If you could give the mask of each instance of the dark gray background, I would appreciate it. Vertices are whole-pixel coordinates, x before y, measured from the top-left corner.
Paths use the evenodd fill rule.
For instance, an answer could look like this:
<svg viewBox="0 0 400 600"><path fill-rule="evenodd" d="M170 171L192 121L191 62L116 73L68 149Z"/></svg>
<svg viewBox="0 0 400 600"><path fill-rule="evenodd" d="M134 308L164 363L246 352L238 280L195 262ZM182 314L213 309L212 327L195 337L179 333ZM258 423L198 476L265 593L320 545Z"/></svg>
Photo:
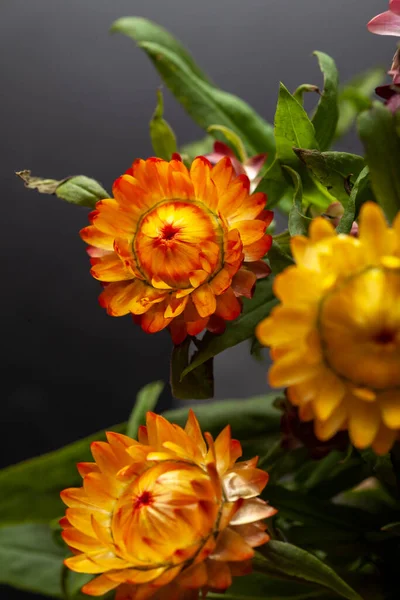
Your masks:
<svg viewBox="0 0 400 600"><path fill-rule="evenodd" d="M396 40L369 35L365 25L372 16L388 8L386 0L165 0L1 0L0 5L1 109L0 113L1 153L1 253L1 375L4 394L0 443L0 461L4 465L53 449L98 429L126 419L136 393L143 384L158 378L168 380L170 339L166 332L149 337L127 318L111 318L97 305L98 283L91 278L85 248L77 233L87 222L87 211L25 189L12 173L28 167L34 174L57 178L82 173L97 178L108 188L136 157L152 155L147 125L154 106L159 78L146 56L125 37L107 34L111 22L122 15L141 15L159 22L186 44L198 62L221 87L244 98L269 121L273 119L279 79L291 89L304 82L320 84L320 77L312 51L318 49L331 54L337 61L342 81L375 64L389 65ZM246 344L225 353L215 361L217 397L242 397L264 391L266 366L249 358ZM166 115L182 144L203 135L172 97L166 94ZM342 147L347 150L359 150L356 140L350 137ZM170 402L167 390L163 398L164 406Z"/></svg>

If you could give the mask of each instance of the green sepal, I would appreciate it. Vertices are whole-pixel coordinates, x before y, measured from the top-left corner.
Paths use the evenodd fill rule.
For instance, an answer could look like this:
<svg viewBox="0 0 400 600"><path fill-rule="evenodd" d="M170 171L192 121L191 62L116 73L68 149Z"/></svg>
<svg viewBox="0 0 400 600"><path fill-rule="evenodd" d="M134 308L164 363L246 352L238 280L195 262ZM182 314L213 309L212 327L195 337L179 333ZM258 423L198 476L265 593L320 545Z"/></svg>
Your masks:
<svg viewBox="0 0 400 600"><path fill-rule="evenodd" d="M150 122L150 135L154 152L156 156L168 161L171 160L172 155L177 152L177 146L176 137L171 127L163 118L163 95L160 89L157 92L157 105Z"/></svg>

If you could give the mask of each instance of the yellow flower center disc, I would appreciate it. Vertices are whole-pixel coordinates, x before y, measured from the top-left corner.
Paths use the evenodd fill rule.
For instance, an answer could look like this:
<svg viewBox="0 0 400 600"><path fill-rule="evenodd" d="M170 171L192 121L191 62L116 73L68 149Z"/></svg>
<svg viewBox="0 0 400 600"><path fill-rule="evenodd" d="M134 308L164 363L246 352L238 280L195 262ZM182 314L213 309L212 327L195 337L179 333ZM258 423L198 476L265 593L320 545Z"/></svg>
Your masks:
<svg viewBox="0 0 400 600"><path fill-rule="evenodd" d="M400 386L400 272L378 268L370 268L346 280L322 301L319 320L321 339L325 359L331 368L337 375L350 381L356 385L368 387L377 390L392 389Z"/></svg>
<svg viewBox="0 0 400 600"><path fill-rule="evenodd" d="M158 204L144 215L138 227L133 246L140 270L149 282L155 277L159 278L172 288L185 288L192 287L188 275L205 268L211 275L220 266L223 252L221 222L217 216L195 202L172 199ZM204 257L200 250L204 249Z"/></svg>

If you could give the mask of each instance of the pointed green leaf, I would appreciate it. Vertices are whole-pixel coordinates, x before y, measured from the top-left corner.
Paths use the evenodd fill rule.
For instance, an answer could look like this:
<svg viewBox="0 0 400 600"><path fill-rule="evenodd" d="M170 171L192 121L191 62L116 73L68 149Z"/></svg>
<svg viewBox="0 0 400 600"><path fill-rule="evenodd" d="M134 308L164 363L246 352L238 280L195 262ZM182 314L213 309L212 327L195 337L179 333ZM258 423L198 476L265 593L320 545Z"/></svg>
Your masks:
<svg viewBox="0 0 400 600"><path fill-rule="evenodd" d="M169 124L163 119L163 99L162 90L157 90L157 105L150 122L150 135L155 155L158 157L168 161L171 160L172 154L177 152L177 146L175 134Z"/></svg>
<svg viewBox="0 0 400 600"><path fill-rule="evenodd" d="M318 148L314 127L304 109L281 82L278 102L275 117L275 128L276 150L277 156L283 164L295 167L298 165L298 160L293 152L293 148Z"/></svg>
<svg viewBox="0 0 400 600"><path fill-rule="evenodd" d="M231 94L222 91L205 79L201 72L193 66L192 59L188 60L188 55L171 35L154 23L135 17L126 17L115 22L112 27L112 31L122 33L132 38L148 55L167 86L188 113L199 126L206 130L210 125L217 124L227 127L236 133L243 141L249 154L256 154L260 152L268 152L272 161L275 145L272 127L265 121L247 104L242 100Z"/></svg>
<svg viewBox="0 0 400 600"><path fill-rule="evenodd" d="M261 549L262 555L265 560L265 570L269 573L274 572L287 574L288 576L320 585L325 588L334 592L340 597L349 600L362 600L358 593L354 590L331 568L312 554L304 550L293 545L275 540L272 540Z"/></svg>
<svg viewBox="0 0 400 600"><path fill-rule="evenodd" d="M296 148L295 153L306 166L312 174L329 192L334 198L339 201L345 206L347 205L349 194L347 186L354 183L365 165L363 157L357 155L341 152L320 152L316 150L312 150L300 148Z"/></svg>
<svg viewBox="0 0 400 600"><path fill-rule="evenodd" d="M377 200L382 207L389 221L392 222L400 208L400 140L396 132L394 116L390 110L383 105L376 103L372 109L361 114L358 120L358 130L366 151L366 161L369 168L372 188Z"/></svg>
<svg viewBox="0 0 400 600"><path fill-rule="evenodd" d="M316 139L321 150L327 150L331 145L334 138L339 116L338 103L338 87L339 77L335 62L331 57L324 53L317 51L313 54L317 57L320 68L324 76L324 88L315 113L312 120L315 129Z"/></svg>
<svg viewBox="0 0 400 600"><path fill-rule="evenodd" d="M291 187L292 182L290 176L284 173L282 167L286 165L298 172L302 179L304 203L325 208L335 200L330 193L311 177L309 173L296 155L294 149L299 147L298 143L302 144L301 148L318 149L318 145L315 135L314 127L302 105L292 96L283 84L281 84L275 117L276 159L265 174L256 191L262 191L268 193L268 207L285 204L289 201L292 205L293 193Z"/></svg>
<svg viewBox="0 0 400 600"><path fill-rule="evenodd" d="M277 303L272 291L272 278L269 277L264 280L257 283L255 294L252 299L243 299L244 308L242 313L236 320L226 323L226 329L224 333L220 335L206 334L203 339L199 342L199 349L188 366L183 371L181 376L182 380L192 371L207 361L225 350L238 344L250 338L254 333L256 327L260 321L268 316L271 310Z"/></svg>
<svg viewBox="0 0 400 600"><path fill-rule="evenodd" d="M337 227L338 233L350 233L353 223L357 216L361 206L365 201L373 199L373 194L370 187L369 167L365 167L359 175L353 187L344 213Z"/></svg>
<svg viewBox="0 0 400 600"><path fill-rule="evenodd" d="M291 236L298 235L307 235L309 223L311 219L303 214L303 208L302 203L303 193L302 182L299 174L289 167L285 166L284 168L290 175L293 181L295 187L294 192L292 209L289 214L289 219L288 223L289 231Z"/></svg>
<svg viewBox="0 0 400 600"><path fill-rule="evenodd" d="M161 381L156 381L146 385L138 392L135 404L127 424L126 435L135 439L137 438L139 426L146 424L146 412L154 410L160 395L164 387L164 383Z"/></svg>

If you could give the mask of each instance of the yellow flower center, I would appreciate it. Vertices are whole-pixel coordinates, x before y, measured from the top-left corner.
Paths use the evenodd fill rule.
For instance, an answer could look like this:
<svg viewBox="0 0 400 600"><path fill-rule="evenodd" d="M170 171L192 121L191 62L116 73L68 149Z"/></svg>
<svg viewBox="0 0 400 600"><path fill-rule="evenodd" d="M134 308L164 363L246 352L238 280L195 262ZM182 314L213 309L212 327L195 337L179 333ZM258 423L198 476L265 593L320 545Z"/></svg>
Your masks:
<svg viewBox="0 0 400 600"><path fill-rule="evenodd" d="M138 267L150 284L153 278L160 278L169 286L176 289L191 287L190 276L195 272L204 271L204 280L208 279L221 265L223 257L223 239L222 224L219 217L195 201L174 199L161 202L146 213L138 224L138 229L133 242L133 249L138 263Z"/></svg>
<svg viewBox="0 0 400 600"><path fill-rule="evenodd" d="M196 465L170 461L166 461L149 468L127 486L117 501L113 515L111 527L112 536L121 557L131 563L136 568L148 570L163 566L170 566L189 561L198 553L218 525L219 504L212 487L208 474Z"/></svg>
<svg viewBox="0 0 400 600"><path fill-rule="evenodd" d="M371 267L347 279L323 299L320 310L319 321L321 339L325 360L336 374L357 386L363 386L377 390L392 389L400 386L400 271Z"/></svg>

